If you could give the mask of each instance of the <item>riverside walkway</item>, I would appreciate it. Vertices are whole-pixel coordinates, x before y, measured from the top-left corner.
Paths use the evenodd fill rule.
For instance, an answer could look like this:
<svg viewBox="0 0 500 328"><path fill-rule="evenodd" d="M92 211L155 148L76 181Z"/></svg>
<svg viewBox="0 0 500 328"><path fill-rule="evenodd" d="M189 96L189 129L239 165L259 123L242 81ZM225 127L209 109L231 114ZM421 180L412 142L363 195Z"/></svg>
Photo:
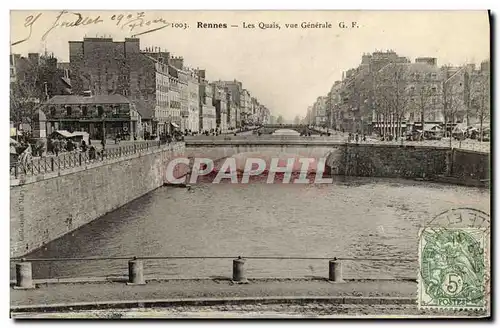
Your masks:
<svg viewBox="0 0 500 328"><path fill-rule="evenodd" d="M400 316L422 315L443 316L458 315L480 317L486 316L486 312L463 311L419 310L416 302L417 296L417 285L415 281L378 280L350 281L343 283L332 283L326 280L316 279L269 279L249 280L247 284L235 284L228 279L201 279L197 280L175 280L149 281L144 285L129 286L121 282L73 282L41 284L36 290L11 290L11 315L15 318L140 318L197 317L226 318L230 317L265 318L291 317L332 318L353 315L362 315L376 316L381 314Z"/></svg>

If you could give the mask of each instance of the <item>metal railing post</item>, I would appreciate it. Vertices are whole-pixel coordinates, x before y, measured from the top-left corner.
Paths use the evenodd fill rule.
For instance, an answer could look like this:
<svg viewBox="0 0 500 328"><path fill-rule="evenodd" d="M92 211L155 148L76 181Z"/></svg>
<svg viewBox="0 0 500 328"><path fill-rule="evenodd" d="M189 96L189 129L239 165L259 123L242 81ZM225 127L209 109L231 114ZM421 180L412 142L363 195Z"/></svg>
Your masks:
<svg viewBox="0 0 500 328"><path fill-rule="evenodd" d="M236 258L238 259L233 260L233 281L235 282L242 283L246 283L247 281L244 264L245 264L245 260L240 257Z"/></svg>
<svg viewBox="0 0 500 328"><path fill-rule="evenodd" d="M26 262L22 259L20 263L16 263L16 283L14 287L14 289L32 289L36 287L33 283L32 274L32 266L30 262Z"/></svg>
<svg viewBox="0 0 500 328"><path fill-rule="evenodd" d="M129 274L129 280L127 284L128 285L144 285L145 283L144 276L144 272L143 261L135 258L134 259L128 262Z"/></svg>
<svg viewBox="0 0 500 328"><path fill-rule="evenodd" d="M339 282L344 282L342 275L342 262L335 259L329 261L329 276L328 280L332 282L341 283Z"/></svg>
<svg viewBox="0 0 500 328"><path fill-rule="evenodd" d="M82 155L83 154L79 153L79 166L82 166Z"/></svg>

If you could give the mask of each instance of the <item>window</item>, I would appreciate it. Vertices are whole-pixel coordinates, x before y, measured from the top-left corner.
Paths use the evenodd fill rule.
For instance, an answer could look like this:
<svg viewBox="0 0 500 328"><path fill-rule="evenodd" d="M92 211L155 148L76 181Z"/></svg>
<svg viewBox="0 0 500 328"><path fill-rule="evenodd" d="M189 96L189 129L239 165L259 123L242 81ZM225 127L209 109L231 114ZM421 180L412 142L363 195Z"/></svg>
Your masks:
<svg viewBox="0 0 500 328"><path fill-rule="evenodd" d="M66 106L66 114L67 116L71 116L72 114L72 110L71 106Z"/></svg>
<svg viewBox="0 0 500 328"><path fill-rule="evenodd" d="M126 96L128 96L128 90L126 89L123 90L123 95Z"/></svg>
<svg viewBox="0 0 500 328"><path fill-rule="evenodd" d="M101 117L103 116L104 112L103 107L99 105L98 107L97 105L98 112L98 116Z"/></svg>
<svg viewBox="0 0 500 328"><path fill-rule="evenodd" d="M82 115L84 116L88 116L88 110L87 106L82 106Z"/></svg>
<svg viewBox="0 0 500 328"><path fill-rule="evenodd" d="M56 116L56 108L52 106L51 108L50 106L50 115L52 116Z"/></svg>
<svg viewBox="0 0 500 328"><path fill-rule="evenodd" d="M436 92L437 91L437 87L436 86L432 86L432 92Z"/></svg>

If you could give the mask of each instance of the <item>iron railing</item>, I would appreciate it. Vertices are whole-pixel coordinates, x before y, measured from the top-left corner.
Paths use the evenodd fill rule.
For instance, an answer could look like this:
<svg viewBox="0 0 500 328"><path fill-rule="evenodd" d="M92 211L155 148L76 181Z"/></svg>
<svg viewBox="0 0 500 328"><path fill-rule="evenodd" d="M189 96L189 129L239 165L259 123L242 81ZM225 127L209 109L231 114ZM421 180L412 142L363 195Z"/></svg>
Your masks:
<svg viewBox="0 0 500 328"><path fill-rule="evenodd" d="M142 141L126 145L109 148L102 150L96 150L93 154L88 150L84 152L80 151L64 152L57 155L51 155L44 157L36 157L27 162L10 162L10 177L16 179L22 176L33 176L48 173L55 172L109 159L119 158L138 153L148 151L152 149L159 148L167 143L159 141Z"/></svg>
<svg viewBox="0 0 500 328"><path fill-rule="evenodd" d="M345 261L352 261L389 262L391 267L396 263L400 262L417 262L417 258L390 258L368 257L313 257L259 256L153 256L130 257L121 256L119 257L56 258L11 258L11 264L15 265L15 278L14 285L18 287L29 289L34 287L36 283L52 280L59 282L65 279L70 279L76 281L83 279L106 279L121 276L118 272L108 272L108 274L90 277L79 277L73 276L69 278L63 278L57 277L57 271L60 270L64 271L64 268L58 267L54 270L50 268L50 276L56 274L56 278L40 279L33 280L33 272L32 263L49 262L49 263L60 262L78 262L101 261L119 261L128 262L129 272L128 278L130 283L139 284L145 284L145 267L147 267L149 262L153 262L159 260L173 261L178 260L232 260L233 264L233 281L246 281L245 272L246 260L309 260L320 260L329 263L324 267L329 269L328 280L338 282L344 282L342 266ZM388 279L405 280L415 280L415 277L394 277ZM157 279L161 277L155 275L153 279ZM265 279L271 279L276 278L270 276Z"/></svg>
<svg viewBox="0 0 500 328"><path fill-rule="evenodd" d="M232 259L239 258L255 260L327 260L350 261L373 261L396 262L414 262L418 260L417 258L395 258L373 257L297 257L289 256L291 257L283 256L245 256L237 255L235 256L132 256L110 257L90 257L52 258L27 258L19 257L10 259L11 262L73 262L96 261L127 260L135 259L140 260L192 260L215 259Z"/></svg>

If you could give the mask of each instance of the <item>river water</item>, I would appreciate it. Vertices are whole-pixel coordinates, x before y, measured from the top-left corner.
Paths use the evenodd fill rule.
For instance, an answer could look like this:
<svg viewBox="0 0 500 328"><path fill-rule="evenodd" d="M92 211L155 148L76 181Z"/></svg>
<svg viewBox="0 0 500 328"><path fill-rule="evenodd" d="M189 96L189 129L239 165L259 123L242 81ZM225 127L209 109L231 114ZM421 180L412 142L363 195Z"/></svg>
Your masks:
<svg viewBox="0 0 500 328"><path fill-rule="evenodd" d="M27 256L31 258L58 257L207 256L227 256L342 257L387 257L394 261L346 261L343 275L348 278L416 278L418 261L401 262L400 259L417 258L417 238L420 227L439 213L454 207L473 207L489 213L490 203L490 191L473 188L404 180L361 178L350 178L331 184L275 184L255 183L243 185L227 184L198 184L190 190L178 188L160 188L95 221ZM160 277L230 277L232 270L232 259L177 260L146 260L144 274ZM128 273L126 260L109 261L33 263L34 278L53 278L99 276L122 276ZM246 264L248 277L285 277L328 276L328 260L249 260Z"/></svg>

